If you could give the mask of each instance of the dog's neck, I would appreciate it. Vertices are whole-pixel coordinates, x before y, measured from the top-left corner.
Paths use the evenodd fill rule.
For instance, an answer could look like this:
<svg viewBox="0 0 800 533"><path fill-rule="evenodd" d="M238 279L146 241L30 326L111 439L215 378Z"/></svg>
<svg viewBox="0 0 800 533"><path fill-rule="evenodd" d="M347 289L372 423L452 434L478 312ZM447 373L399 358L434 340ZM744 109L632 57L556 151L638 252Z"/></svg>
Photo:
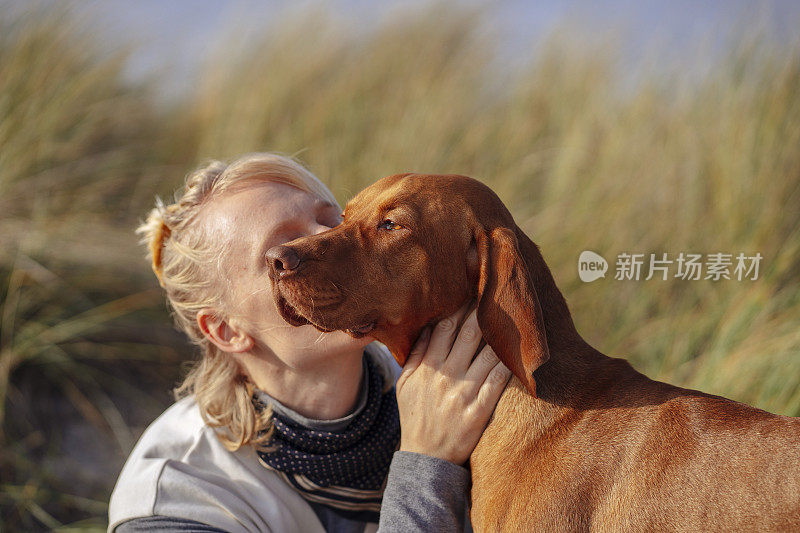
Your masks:
<svg viewBox="0 0 800 533"><path fill-rule="evenodd" d="M626 361L609 358L588 344L577 331L565 300L535 243L517 227L517 238L521 253L525 261L541 306L550 359L534 372L538 399L555 405L566 406L584 405L580 398L608 386L604 377L610 372L616 375L638 374Z"/></svg>
<svg viewBox="0 0 800 533"><path fill-rule="evenodd" d="M516 232L517 239L521 254L525 261L542 310L542 316L545 328L546 339L551 358L557 356L560 352L574 353L589 347L577 332L565 300L535 243L517 227Z"/></svg>
<svg viewBox="0 0 800 533"><path fill-rule="evenodd" d="M517 234L518 242L527 265L542 309L550 358L532 374L536 382L536 398L528 400L536 403L540 412L548 412L555 418L566 411L571 412L594 408L599 400L608 396L608 391L628 383L645 381L653 383L634 369L626 360L608 357L587 343L577 332L566 303L536 245L518 229ZM668 387L662 383L658 386Z"/></svg>

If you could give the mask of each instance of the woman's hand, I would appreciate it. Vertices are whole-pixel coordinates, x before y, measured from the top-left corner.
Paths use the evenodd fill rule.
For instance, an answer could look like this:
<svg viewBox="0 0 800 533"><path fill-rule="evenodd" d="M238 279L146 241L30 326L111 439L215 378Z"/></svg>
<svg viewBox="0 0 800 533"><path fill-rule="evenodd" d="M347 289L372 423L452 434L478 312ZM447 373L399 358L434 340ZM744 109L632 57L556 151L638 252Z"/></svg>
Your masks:
<svg viewBox="0 0 800 533"><path fill-rule="evenodd" d="M401 451L415 452L444 459L459 465L464 464L472 453L512 373L500 361L487 344L472 361L482 337L474 310L467 317L459 331L456 327L467 308L463 308L453 315L439 322L434 328L423 331L411 352L396 385L401 428Z"/></svg>

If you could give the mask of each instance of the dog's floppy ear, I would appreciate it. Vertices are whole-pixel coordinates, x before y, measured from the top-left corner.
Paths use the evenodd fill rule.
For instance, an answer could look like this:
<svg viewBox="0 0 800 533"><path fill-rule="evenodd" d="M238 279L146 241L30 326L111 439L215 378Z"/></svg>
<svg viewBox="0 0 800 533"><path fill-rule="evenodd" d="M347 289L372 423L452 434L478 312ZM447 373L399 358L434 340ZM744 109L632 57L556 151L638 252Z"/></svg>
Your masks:
<svg viewBox="0 0 800 533"><path fill-rule="evenodd" d="M528 388L531 393L536 397L536 384L532 374L538 367L549 359L549 355L542 312L527 266L522 256L513 230L505 227L499 227L485 231L479 230L475 237L479 265L477 317L484 338L500 359Z"/></svg>

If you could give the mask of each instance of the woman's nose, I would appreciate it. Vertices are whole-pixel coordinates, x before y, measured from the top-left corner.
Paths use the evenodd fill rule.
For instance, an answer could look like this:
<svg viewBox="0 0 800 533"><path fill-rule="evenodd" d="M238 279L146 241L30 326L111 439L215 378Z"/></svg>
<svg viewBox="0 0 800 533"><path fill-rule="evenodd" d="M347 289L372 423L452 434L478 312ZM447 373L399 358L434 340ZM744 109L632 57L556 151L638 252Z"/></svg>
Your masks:
<svg viewBox="0 0 800 533"><path fill-rule="evenodd" d="M295 271L299 266L301 261L297 253L293 248L282 245L272 247L268 250L266 255L271 268L276 275L281 276L287 275Z"/></svg>

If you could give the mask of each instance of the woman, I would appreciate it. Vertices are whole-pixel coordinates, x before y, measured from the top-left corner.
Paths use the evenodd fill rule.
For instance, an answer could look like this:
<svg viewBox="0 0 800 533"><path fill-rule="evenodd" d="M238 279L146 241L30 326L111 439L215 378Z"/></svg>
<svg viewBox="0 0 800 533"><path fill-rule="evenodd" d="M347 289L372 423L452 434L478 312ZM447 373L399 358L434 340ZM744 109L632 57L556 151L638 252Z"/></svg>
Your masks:
<svg viewBox="0 0 800 533"><path fill-rule="evenodd" d="M253 154L228 165L216 162L188 176L183 194L173 205L159 203L139 230L150 247L153 267L179 326L205 353L176 392L178 401L146 430L123 468L110 502L109 531L126 532L143 530L349 532L380 531L463 531L468 473L464 467L510 375L487 346L472 362L481 335L473 312L458 330L464 309L422 334L402 372L385 349L367 339L355 339L342 332L320 333L310 325L294 328L282 321L272 297L265 252L274 245L337 226L342 211L327 188L306 169L291 159L271 154Z"/></svg>

